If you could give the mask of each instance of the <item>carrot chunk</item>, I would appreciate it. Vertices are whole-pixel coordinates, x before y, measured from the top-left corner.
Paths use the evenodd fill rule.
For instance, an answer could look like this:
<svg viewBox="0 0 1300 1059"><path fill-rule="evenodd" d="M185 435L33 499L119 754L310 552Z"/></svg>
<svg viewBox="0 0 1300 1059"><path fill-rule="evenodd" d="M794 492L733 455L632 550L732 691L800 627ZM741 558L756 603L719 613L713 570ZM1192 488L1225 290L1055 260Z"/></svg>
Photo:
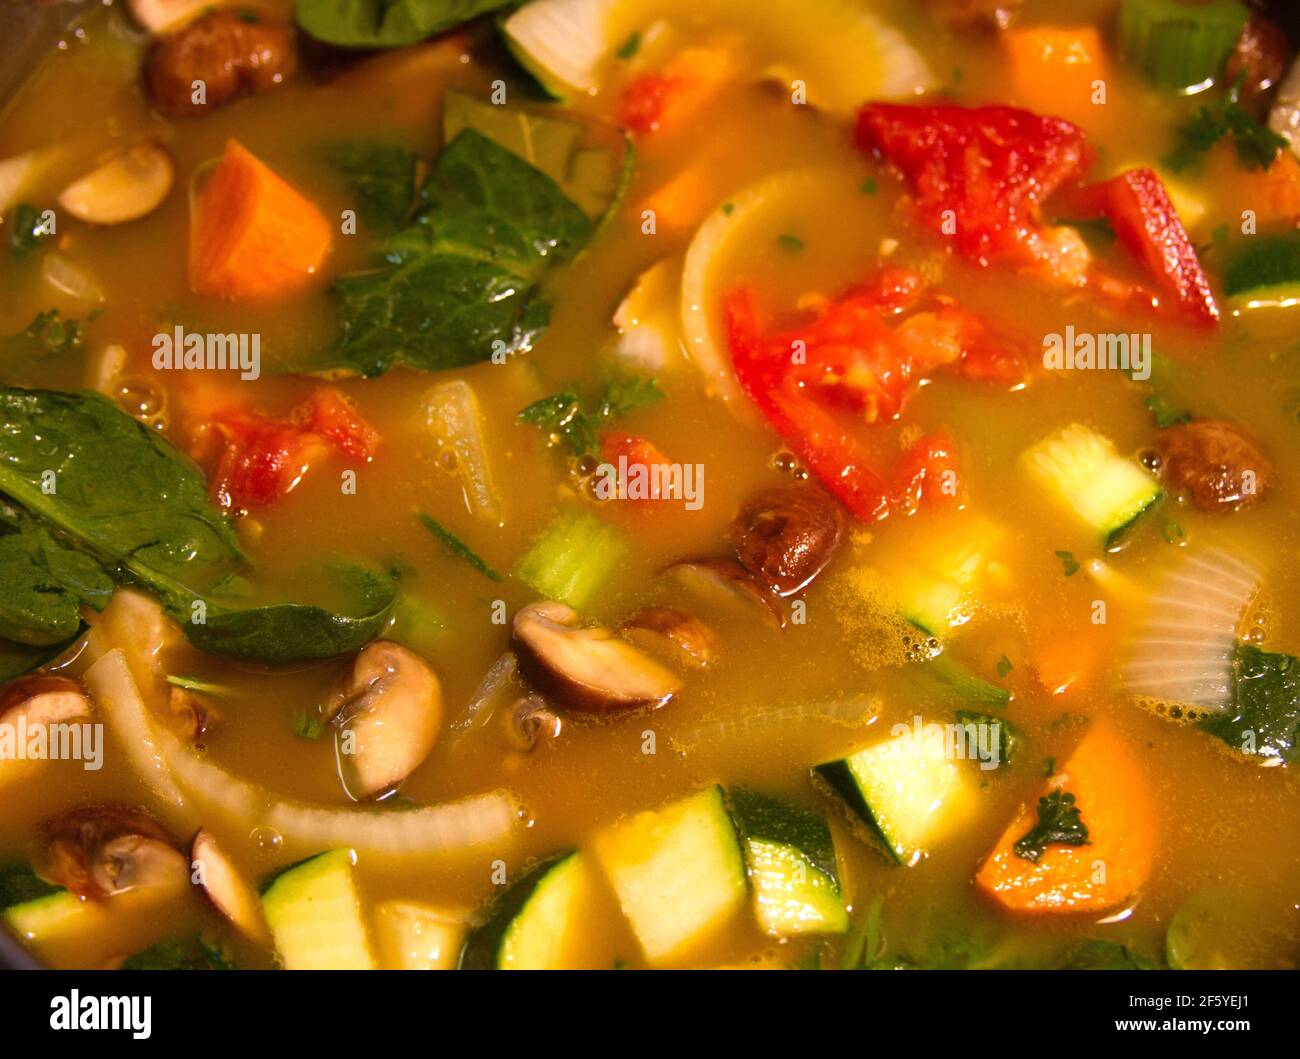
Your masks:
<svg viewBox="0 0 1300 1059"><path fill-rule="evenodd" d="M1109 722L1097 720L1062 770L1050 780L1044 794L1059 790L1073 795L1088 833L1087 845L1049 845L1035 862L1017 854L1013 847L1038 824L1036 805L1022 807L976 875L976 887L1009 911L1029 913L1065 913L1096 912L1120 906L1144 884L1152 868L1156 844L1155 806L1144 774L1124 740Z"/></svg>
<svg viewBox="0 0 1300 1059"><path fill-rule="evenodd" d="M263 298L289 294L302 288L320 267L332 244L329 226L315 206L234 139L228 140L223 158L200 193L191 222L189 260L189 284L196 293L231 300Z"/></svg>
<svg viewBox="0 0 1300 1059"><path fill-rule="evenodd" d="M1033 27L1004 32L1001 38L1017 95L1022 103L1034 110L1059 116L1089 126L1096 126L1106 107L1093 104L1094 82L1107 80L1104 44L1098 31L1091 27Z"/></svg>

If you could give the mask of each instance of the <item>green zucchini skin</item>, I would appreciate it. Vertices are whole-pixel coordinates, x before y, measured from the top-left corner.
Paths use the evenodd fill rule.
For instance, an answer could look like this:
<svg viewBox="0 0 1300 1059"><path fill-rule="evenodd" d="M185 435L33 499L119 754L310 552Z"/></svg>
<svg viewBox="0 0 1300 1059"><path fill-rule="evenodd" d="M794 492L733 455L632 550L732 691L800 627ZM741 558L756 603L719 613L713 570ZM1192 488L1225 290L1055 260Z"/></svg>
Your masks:
<svg viewBox="0 0 1300 1059"><path fill-rule="evenodd" d="M1225 293L1232 299L1254 296L1300 296L1300 230L1278 234L1255 236L1244 242L1229 259L1224 276Z"/></svg>
<svg viewBox="0 0 1300 1059"><path fill-rule="evenodd" d="M576 855L577 851L569 850L548 857L534 865L493 902L483 925L470 932L460 955L458 970L495 970L499 968L501 947L512 924L525 911L537 889L551 871Z"/></svg>
<svg viewBox="0 0 1300 1059"><path fill-rule="evenodd" d="M821 815L800 805L745 788L731 788L727 793L728 806L742 842L750 839L766 841L791 847L799 851L811 865L830 878L838 888L840 884L835 846L829 826Z"/></svg>
<svg viewBox="0 0 1300 1059"><path fill-rule="evenodd" d="M840 759L813 767L813 773L827 784L846 804L856 817L866 824L879 841L882 849L893 863L901 866L904 862L894 847L894 843L877 822L875 815L862 793L846 759Z"/></svg>

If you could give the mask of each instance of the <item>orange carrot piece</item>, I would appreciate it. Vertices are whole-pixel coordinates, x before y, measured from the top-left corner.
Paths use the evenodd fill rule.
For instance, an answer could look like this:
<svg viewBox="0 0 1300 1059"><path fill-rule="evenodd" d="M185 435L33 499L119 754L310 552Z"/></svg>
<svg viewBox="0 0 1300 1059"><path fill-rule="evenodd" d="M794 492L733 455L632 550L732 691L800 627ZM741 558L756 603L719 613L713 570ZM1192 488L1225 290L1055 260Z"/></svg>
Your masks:
<svg viewBox="0 0 1300 1059"><path fill-rule="evenodd" d="M1300 225L1300 159L1284 149L1267 169L1249 170L1243 167L1237 157L1235 149L1226 144L1219 144L1210 153L1207 168L1207 182L1218 190L1225 212L1240 222L1240 211L1246 209L1255 211L1257 221L1262 224L1278 221L1288 221Z"/></svg>
<svg viewBox="0 0 1300 1059"><path fill-rule="evenodd" d="M1093 104L1094 82L1107 78L1105 47L1099 32L1093 27L1035 27L1008 31L1001 35L1017 96L1029 109L1075 121L1094 128L1104 115L1106 107Z"/></svg>
<svg viewBox="0 0 1300 1059"><path fill-rule="evenodd" d="M1043 688L1054 696L1087 687L1100 661L1101 644L1099 638L1081 630L1072 630L1064 635L1057 633L1051 639L1042 643L1032 652L1031 663Z"/></svg>
<svg viewBox="0 0 1300 1059"><path fill-rule="evenodd" d="M654 211L656 229L683 230L694 228L714 205L713 185L714 172L709 166L696 163L690 165L655 190L643 203L643 210Z"/></svg>
<svg viewBox="0 0 1300 1059"><path fill-rule="evenodd" d="M262 298L289 294L302 288L322 264L332 244L329 225L314 205L235 140L228 140L225 154L201 192L190 224L189 283L196 293L232 300Z"/></svg>
<svg viewBox="0 0 1300 1059"><path fill-rule="evenodd" d="M1117 907L1139 890L1151 872L1157 840L1154 802L1144 773L1127 744L1108 721L1096 720L1061 772L1052 777L1043 793L1058 789L1074 794L1084 824L1088 827L1089 844L1080 846L1050 845L1036 862L1018 856L1012 847L1038 823L1036 804L1023 807L980 868L975 879L978 888L1007 910L1028 913L1068 913L1097 912Z"/></svg>

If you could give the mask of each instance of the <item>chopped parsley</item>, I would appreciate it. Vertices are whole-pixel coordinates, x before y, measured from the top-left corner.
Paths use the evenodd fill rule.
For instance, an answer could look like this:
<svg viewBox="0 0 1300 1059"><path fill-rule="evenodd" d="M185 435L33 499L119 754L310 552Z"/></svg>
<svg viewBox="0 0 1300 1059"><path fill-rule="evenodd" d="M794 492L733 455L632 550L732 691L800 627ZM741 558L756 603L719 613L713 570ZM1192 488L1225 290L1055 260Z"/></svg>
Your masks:
<svg viewBox="0 0 1300 1059"><path fill-rule="evenodd" d="M1049 845L1056 844L1078 846L1089 844L1088 829L1082 820L1080 810L1075 804L1075 796L1071 793L1056 790L1040 798L1037 805L1038 823L1013 845L1015 855L1036 863Z"/></svg>
<svg viewBox="0 0 1300 1059"><path fill-rule="evenodd" d="M1012 671L1013 665L1006 655L1002 655L997 664L996 669L999 677L1004 678Z"/></svg>
<svg viewBox="0 0 1300 1059"><path fill-rule="evenodd" d="M1056 550L1055 555L1061 560L1065 577L1071 577L1079 571L1080 566L1073 553L1067 550Z"/></svg>
<svg viewBox="0 0 1300 1059"><path fill-rule="evenodd" d="M609 383L597 399L594 411L588 411L578 393L569 388L530 404L519 413L519 419L546 432L550 437L566 444L579 457L600 455L599 431L604 421L624 415L660 400L664 395L653 378L626 378Z"/></svg>
<svg viewBox="0 0 1300 1059"><path fill-rule="evenodd" d="M323 720L319 715L302 710L298 710L294 717L293 726L295 734L300 738L311 740L316 740L322 735L325 725Z"/></svg>
<svg viewBox="0 0 1300 1059"><path fill-rule="evenodd" d="M1239 162L1247 169L1268 169L1281 151L1289 146L1288 141L1239 105L1240 81L1220 101L1201 106L1192 118L1178 128L1178 143L1175 149L1161 161L1176 173L1196 164L1208 150L1225 137L1231 136L1235 144Z"/></svg>
<svg viewBox="0 0 1300 1059"><path fill-rule="evenodd" d="M639 52L642 42L642 34L638 31L633 31L616 53L618 59L626 61L631 59Z"/></svg>
<svg viewBox="0 0 1300 1059"><path fill-rule="evenodd" d="M783 234L778 237L778 244L784 252L794 255L801 253L805 247L804 241L795 235L789 234Z"/></svg>

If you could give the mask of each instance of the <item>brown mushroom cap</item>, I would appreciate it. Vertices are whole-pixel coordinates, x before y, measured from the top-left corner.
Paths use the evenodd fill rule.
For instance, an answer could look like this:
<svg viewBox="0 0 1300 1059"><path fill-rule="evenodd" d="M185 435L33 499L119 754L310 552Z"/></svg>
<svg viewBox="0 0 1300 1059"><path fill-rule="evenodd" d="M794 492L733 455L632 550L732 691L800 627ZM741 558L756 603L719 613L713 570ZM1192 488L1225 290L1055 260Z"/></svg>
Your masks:
<svg viewBox="0 0 1300 1059"><path fill-rule="evenodd" d="M1229 423L1206 420L1175 426L1161 431L1159 443L1164 479L1173 490L1186 490L1195 506L1204 511L1228 511L1247 506L1260 498L1272 482L1274 471L1272 462L1243 431Z"/></svg>
<svg viewBox="0 0 1300 1059"><path fill-rule="evenodd" d="M208 830L200 829L194 838L191 849L191 859L197 883L217 910L248 938L258 944L269 944L271 938L261 911L261 905L255 890L233 864Z"/></svg>
<svg viewBox="0 0 1300 1059"><path fill-rule="evenodd" d="M675 608L654 606L642 609L624 623L621 629L630 640L651 650L666 653L683 665L701 669L710 667L716 660L719 650L719 641L715 631L694 615Z"/></svg>
<svg viewBox="0 0 1300 1059"><path fill-rule="evenodd" d="M78 681L63 676L51 674L35 674L18 678L0 687L0 723L16 723L20 715L25 718L26 726L78 722L87 719L91 713L91 704L88 694Z"/></svg>
<svg viewBox="0 0 1300 1059"><path fill-rule="evenodd" d="M64 813L45 824L43 830L48 843L49 861L45 875L80 896L108 897L131 890L159 887L182 889L189 882L189 862L159 823L143 810L112 803L81 807Z"/></svg>
<svg viewBox="0 0 1300 1059"><path fill-rule="evenodd" d="M843 524L841 508L826 492L812 485L783 485L764 490L746 502L732 524L731 539L741 564L771 591L781 596L791 595L806 587L828 564L840 540Z"/></svg>
<svg viewBox="0 0 1300 1059"><path fill-rule="evenodd" d="M324 706L324 716L334 724L345 783L350 794L360 800L396 789L425 759L436 742L443 713L442 687L435 673L419 655L391 641L375 641L358 653L352 669L339 689Z"/></svg>
<svg viewBox="0 0 1300 1059"><path fill-rule="evenodd" d="M680 682L672 673L602 626L582 626L575 610L559 602L543 601L529 605L516 614L513 625L513 639L521 673L531 684L554 701L575 710L603 713L665 704L680 687Z"/></svg>

